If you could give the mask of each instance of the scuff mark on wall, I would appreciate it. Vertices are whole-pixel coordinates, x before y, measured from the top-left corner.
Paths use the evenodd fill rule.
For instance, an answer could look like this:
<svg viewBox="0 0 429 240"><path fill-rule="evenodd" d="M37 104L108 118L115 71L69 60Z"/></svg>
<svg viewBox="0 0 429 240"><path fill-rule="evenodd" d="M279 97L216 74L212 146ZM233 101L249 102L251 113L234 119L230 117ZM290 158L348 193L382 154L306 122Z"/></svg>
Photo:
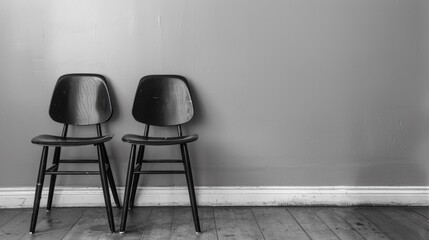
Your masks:
<svg viewBox="0 0 429 240"><path fill-rule="evenodd" d="M162 28L161 23L161 17L159 14L157 18L158 26L160 29Z"/></svg>
<svg viewBox="0 0 429 240"><path fill-rule="evenodd" d="M24 207L25 205L25 201L26 203L27 198L21 198L19 199L23 201L19 204L20 207Z"/></svg>

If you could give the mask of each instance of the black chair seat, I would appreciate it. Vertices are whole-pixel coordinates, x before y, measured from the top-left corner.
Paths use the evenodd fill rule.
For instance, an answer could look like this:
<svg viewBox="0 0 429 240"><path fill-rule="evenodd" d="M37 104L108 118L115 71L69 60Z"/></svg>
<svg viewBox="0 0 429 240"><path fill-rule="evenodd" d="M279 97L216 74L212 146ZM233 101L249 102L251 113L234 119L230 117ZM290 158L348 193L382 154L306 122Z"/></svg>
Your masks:
<svg viewBox="0 0 429 240"><path fill-rule="evenodd" d="M127 134L123 136L122 141L132 144L141 145L169 145L184 144L195 141L198 139L198 135L196 134L184 136L176 137L149 137L138 135L131 134Z"/></svg>
<svg viewBox="0 0 429 240"><path fill-rule="evenodd" d="M113 135L108 135L97 137L66 137L66 138L59 136L49 135L43 134L45 135L40 135L33 138L31 141L34 144L42 145L47 146L76 146L93 145L98 144L109 141L113 138Z"/></svg>

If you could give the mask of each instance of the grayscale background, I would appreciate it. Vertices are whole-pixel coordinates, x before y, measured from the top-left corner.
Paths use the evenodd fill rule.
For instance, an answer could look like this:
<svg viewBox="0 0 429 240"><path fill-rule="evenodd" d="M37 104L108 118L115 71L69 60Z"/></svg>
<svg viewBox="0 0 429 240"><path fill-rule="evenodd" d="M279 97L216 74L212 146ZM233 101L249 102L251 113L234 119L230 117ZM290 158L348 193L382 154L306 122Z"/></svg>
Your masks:
<svg viewBox="0 0 429 240"><path fill-rule="evenodd" d="M104 132L116 135L107 145L118 186L123 186L128 159L129 145L120 141L123 134L143 132L143 127L131 117L131 107L138 81L144 75L161 73L179 74L188 78L193 93L196 116L185 128L185 133L198 133L201 138L190 146L196 186L421 186L429 184L429 0L135 0L60 1L56 0L1 0L0 8L0 187L34 186L42 147L30 144L31 138L42 133L61 134L61 125L49 119L48 110L52 90L58 77L67 73L87 72L103 74L108 79L114 103L114 117L104 127ZM143 176L142 185L153 186L186 185L183 176ZM59 177L58 186L100 186L98 177L66 177ZM157 148L149 149L148 155L170 157L180 151ZM77 150L70 147L64 155L97 156L94 149ZM96 131L86 127L83 131L69 130L73 134L92 134ZM165 133L157 128L153 134Z"/></svg>

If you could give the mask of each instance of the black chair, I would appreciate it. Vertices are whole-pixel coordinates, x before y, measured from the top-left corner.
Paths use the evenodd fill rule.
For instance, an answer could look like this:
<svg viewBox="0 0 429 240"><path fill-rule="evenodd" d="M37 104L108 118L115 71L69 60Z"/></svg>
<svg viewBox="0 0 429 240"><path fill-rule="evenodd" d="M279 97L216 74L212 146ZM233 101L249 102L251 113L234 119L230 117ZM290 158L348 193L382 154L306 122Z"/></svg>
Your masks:
<svg viewBox="0 0 429 240"><path fill-rule="evenodd" d="M124 233L126 224L128 209L133 207L140 174L185 174L187 182L195 228L197 233L201 232L200 227L192 173L187 144L198 139L198 134L183 136L181 125L189 121L193 117L194 111L190 93L187 81L184 77L176 75L150 75L142 78L139 83L135 97L132 112L134 119L146 125L143 135L128 134L123 136L122 140L131 144L131 149L125 188L124 205L121 222L120 233ZM168 146L171 145L179 145L181 152L181 159L177 160L144 160L144 152L146 146ZM177 127L178 136L170 137L149 137L149 125L168 127ZM142 165L149 163L183 163L185 170L142 170ZM136 146L140 146L136 158Z"/></svg>
<svg viewBox="0 0 429 240"><path fill-rule="evenodd" d="M31 224L30 229L30 233L34 233L36 225L42 191L45 175L51 175L46 211L50 211L52 206L52 202L56 179L56 175L100 175L110 229L113 233L115 230L112 210L109 192L109 184L117 207L120 208L119 198L117 192L110 164L104 143L112 139L113 135L103 135L100 124L110 120L112 113L112 106L109 92L106 80L103 76L95 74L69 74L60 77L57 82L52 97L49 112L51 118L55 121L63 124L63 127L61 136L47 135L40 135L33 138L32 143L43 146L35 194ZM70 147L85 146L88 145L95 145L97 150L98 159L61 159L61 147ZM67 137L68 125L80 126L87 125L94 125L97 133L95 137ZM59 166L63 163L98 163L99 167L99 171L60 171ZM53 158L52 166L46 168L49 147L55 147Z"/></svg>

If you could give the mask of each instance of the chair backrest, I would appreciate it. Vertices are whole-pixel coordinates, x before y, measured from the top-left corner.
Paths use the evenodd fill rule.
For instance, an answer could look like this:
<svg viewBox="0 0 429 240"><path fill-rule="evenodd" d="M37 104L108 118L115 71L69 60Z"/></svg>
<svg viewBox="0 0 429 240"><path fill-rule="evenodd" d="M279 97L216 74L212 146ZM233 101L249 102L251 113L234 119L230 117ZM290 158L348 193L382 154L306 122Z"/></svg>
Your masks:
<svg viewBox="0 0 429 240"><path fill-rule="evenodd" d="M139 83L135 97L132 113L136 120L142 123L159 126L168 126L179 125L187 122L192 119L194 113L192 101L187 81L183 76L175 75L150 75L142 78Z"/></svg>
<svg viewBox="0 0 429 240"><path fill-rule="evenodd" d="M49 112L50 115L53 120L60 123L75 125L91 125L105 122L110 119L112 112L112 105L106 79L102 75L94 74L68 74L60 77L57 82L52 97Z"/></svg>

